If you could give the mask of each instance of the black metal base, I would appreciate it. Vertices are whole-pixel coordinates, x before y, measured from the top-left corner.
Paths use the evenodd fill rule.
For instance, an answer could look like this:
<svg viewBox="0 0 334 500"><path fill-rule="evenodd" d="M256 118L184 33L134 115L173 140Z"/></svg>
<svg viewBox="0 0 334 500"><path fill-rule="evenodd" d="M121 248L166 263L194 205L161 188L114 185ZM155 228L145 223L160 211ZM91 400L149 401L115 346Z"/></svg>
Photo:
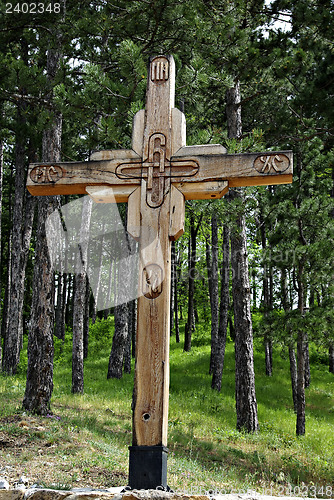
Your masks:
<svg viewBox="0 0 334 500"><path fill-rule="evenodd" d="M154 489L159 488L167 490L167 461L168 449L163 446L130 446L129 467L129 485L131 489Z"/></svg>

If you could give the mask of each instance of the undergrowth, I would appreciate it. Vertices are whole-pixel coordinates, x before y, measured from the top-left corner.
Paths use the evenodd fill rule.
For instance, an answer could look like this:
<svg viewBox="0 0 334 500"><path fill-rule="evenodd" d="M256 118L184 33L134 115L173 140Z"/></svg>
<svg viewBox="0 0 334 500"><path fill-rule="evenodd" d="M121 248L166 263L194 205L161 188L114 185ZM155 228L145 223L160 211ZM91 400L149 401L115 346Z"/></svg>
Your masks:
<svg viewBox="0 0 334 500"><path fill-rule="evenodd" d="M260 430L255 434L241 433L235 430L236 423L234 393L234 347L231 341L227 344L221 393L210 389L211 378L209 374L210 346L210 331L201 324L195 335L192 350L187 354L172 336L170 357L171 373L170 392L168 481L170 488L181 491L199 493L211 490L223 492L256 490L262 493L327 497L334 497L334 417L333 378L321 357L311 348L311 386L306 393L306 436L297 438L295 434L296 417L293 410L288 360L281 349L274 349L274 368L272 377L265 376L264 355L260 344L255 346L256 389ZM83 395L71 395L71 331L67 329L65 343L55 339L54 387L50 415L41 417L27 415L21 407L25 387L26 343L23 351L19 373L13 377L0 376L0 469L14 476L25 474L35 483L52 485L105 487L126 485L128 470L128 447L131 443L131 406L133 374L125 374L121 380L106 379L113 328L113 318L99 321L90 328L89 356L85 363L85 391Z"/></svg>

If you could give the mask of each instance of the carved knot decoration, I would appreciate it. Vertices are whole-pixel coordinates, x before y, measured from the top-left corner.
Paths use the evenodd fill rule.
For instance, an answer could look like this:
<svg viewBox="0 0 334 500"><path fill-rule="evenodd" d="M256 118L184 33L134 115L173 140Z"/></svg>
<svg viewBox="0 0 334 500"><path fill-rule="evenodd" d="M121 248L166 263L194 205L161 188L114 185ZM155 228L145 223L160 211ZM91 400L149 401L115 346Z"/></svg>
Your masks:
<svg viewBox="0 0 334 500"><path fill-rule="evenodd" d="M282 154L274 154L270 155L264 155L258 156L254 162L254 167L259 173L270 174L274 172L278 173L278 174L282 173L289 168L290 164L290 160L286 155Z"/></svg>
<svg viewBox="0 0 334 500"><path fill-rule="evenodd" d="M63 176L63 169L58 165L40 165L33 168L30 173L30 178L34 183L43 184L55 183L60 180Z"/></svg>

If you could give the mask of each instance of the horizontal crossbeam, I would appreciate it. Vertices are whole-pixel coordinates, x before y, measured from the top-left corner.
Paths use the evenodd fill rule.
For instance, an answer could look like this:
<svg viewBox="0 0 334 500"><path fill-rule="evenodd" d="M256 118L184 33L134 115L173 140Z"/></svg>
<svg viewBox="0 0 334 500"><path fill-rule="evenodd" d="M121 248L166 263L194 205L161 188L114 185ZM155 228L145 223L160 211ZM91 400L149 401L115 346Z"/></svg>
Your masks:
<svg viewBox="0 0 334 500"><path fill-rule="evenodd" d="M187 146L180 149L170 160L170 165L164 175L170 177L172 182L184 195L186 199L218 198L209 191L206 196L203 183L214 183L228 181L228 187L292 183L292 151L286 151L259 153L227 154L218 154L206 153L205 147ZM32 195L81 194L87 194L87 186L106 186L114 188L115 202L126 201L130 193L140 184L142 179L147 178L147 166L142 164L140 156L132 150L123 150L115 152L115 156L119 153L118 158L97 161L32 164L29 167L27 186Z"/></svg>

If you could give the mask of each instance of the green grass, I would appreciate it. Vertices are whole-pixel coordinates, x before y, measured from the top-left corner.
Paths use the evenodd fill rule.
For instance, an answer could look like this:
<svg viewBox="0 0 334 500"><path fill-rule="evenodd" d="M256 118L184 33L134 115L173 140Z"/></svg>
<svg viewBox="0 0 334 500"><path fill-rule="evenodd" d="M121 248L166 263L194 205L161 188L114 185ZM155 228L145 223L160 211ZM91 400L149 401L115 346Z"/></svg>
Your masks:
<svg viewBox="0 0 334 500"><path fill-rule="evenodd" d="M172 338L170 359L171 369L169 421L169 442L168 483L173 489L199 493L209 490L219 490L225 493L250 489L275 494L305 494L309 496L334 497L334 399L333 376L317 357L311 366L312 383L307 392L306 436L297 438L295 434L296 417L292 405L288 360L283 358L278 351L274 351L274 376L265 377L263 352L259 349L255 351L256 388L260 431L252 435L237 432L234 396L234 348L232 342L227 345L221 394L210 389L211 378L208 374L210 351L210 345L195 346L190 353L183 353L183 347ZM46 418L31 417L22 413L21 406L25 385L24 354L20 373L14 377L0 376L0 462L11 466L17 475L31 471L35 482L68 486L111 486L126 485L128 468L128 447L131 443L131 405L133 374L124 376L121 380L106 380L111 335L109 331L112 326L111 322L96 327L93 331L89 358L85 362L85 395L71 395L70 338L62 350L57 342L52 405L53 415ZM99 333L108 329L108 341ZM13 441L13 446L1 446L6 441ZM46 472L51 462L52 474Z"/></svg>

